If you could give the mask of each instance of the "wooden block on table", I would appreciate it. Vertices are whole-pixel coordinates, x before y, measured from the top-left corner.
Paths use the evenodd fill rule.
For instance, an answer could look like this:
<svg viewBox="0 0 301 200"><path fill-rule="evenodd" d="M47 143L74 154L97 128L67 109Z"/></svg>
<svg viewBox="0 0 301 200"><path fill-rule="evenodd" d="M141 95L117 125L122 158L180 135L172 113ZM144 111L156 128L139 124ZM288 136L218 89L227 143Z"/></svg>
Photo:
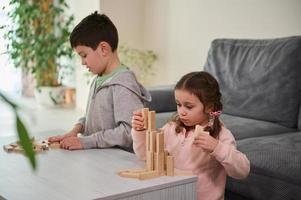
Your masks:
<svg viewBox="0 0 301 200"><path fill-rule="evenodd" d="M164 153L164 136L163 132L160 131L160 132L156 134L156 146L157 144L156 151L157 153L161 152Z"/></svg>
<svg viewBox="0 0 301 200"><path fill-rule="evenodd" d="M155 131L151 131L150 134L150 149L148 149L152 152L156 152L156 136L157 132Z"/></svg>
<svg viewBox="0 0 301 200"><path fill-rule="evenodd" d="M155 131L156 129L156 120L155 116L156 118L155 114L156 115L155 111L150 111L148 114L148 130L151 131Z"/></svg>
<svg viewBox="0 0 301 200"><path fill-rule="evenodd" d="M158 177L160 176L158 172L159 171L147 171L149 172L144 172L139 174L139 178L140 180L144 180Z"/></svg>
<svg viewBox="0 0 301 200"><path fill-rule="evenodd" d="M147 130L146 133L146 151L150 151L150 133L151 135L150 131Z"/></svg>
<svg viewBox="0 0 301 200"><path fill-rule="evenodd" d="M168 176L174 176L174 157L172 156L167 156L166 165L167 165L166 174Z"/></svg>
<svg viewBox="0 0 301 200"><path fill-rule="evenodd" d="M155 171L156 169L159 173L164 172L164 153L161 152L161 153L156 152L154 158L155 156Z"/></svg>
<svg viewBox="0 0 301 200"><path fill-rule="evenodd" d="M12 152L13 151L15 147L9 144L10 145L4 145L3 148L6 152Z"/></svg>
<svg viewBox="0 0 301 200"><path fill-rule="evenodd" d="M150 171L154 170L154 153L149 151L147 151L146 154L146 159L147 157L146 161L146 165L147 171Z"/></svg>
<svg viewBox="0 0 301 200"><path fill-rule="evenodd" d="M167 169L167 165L166 167L167 161L167 156L169 156L170 155L168 151L166 150L164 150L164 168L165 172Z"/></svg>
<svg viewBox="0 0 301 200"><path fill-rule="evenodd" d="M59 142L55 142L53 143L49 143L49 148L54 149L59 149L60 147L60 143Z"/></svg>
<svg viewBox="0 0 301 200"><path fill-rule="evenodd" d="M147 131L148 127L148 118L149 108L143 108L142 110L142 114L144 122L144 127Z"/></svg>
<svg viewBox="0 0 301 200"><path fill-rule="evenodd" d="M117 174L122 177L131 178L139 178L139 173L137 173L126 171L120 171L122 172L118 172Z"/></svg>

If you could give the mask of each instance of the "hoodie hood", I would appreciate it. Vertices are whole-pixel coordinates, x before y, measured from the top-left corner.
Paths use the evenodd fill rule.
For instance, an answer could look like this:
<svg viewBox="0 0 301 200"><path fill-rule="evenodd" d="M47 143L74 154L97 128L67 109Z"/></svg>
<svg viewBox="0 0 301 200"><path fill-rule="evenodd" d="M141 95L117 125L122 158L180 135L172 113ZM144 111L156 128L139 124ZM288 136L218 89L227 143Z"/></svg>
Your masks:
<svg viewBox="0 0 301 200"><path fill-rule="evenodd" d="M149 92L138 82L135 75L132 71L128 70L126 70L117 74L109 79L100 87L96 90L95 94L103 88L115 85L119 85L124 87L128 89L134 93L146 102L150 102L151 100L151 96Z"/></svg>

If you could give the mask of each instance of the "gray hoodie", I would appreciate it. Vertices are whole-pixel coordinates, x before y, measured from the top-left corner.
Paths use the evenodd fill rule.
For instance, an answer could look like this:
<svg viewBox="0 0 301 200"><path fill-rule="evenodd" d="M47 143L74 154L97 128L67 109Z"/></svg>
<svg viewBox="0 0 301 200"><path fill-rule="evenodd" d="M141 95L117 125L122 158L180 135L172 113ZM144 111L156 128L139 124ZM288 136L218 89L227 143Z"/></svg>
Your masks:
<svg viewBox="0 0 301 200"><path fill-rule="evenodd" d="M134 74L132 71L126 70L114 75L111 80L108 81L98 88L96 88L96 77L92 82L89 95L85 117L80 119L79 123L83 125L82 133L83 137L79 137L84 149L93 148L107 148L116 146L131 151L132 149L131 126L131 120L133 111L143 108L145 103L151 101L151 97L149 93L142 85L138 83Z"/></svg>

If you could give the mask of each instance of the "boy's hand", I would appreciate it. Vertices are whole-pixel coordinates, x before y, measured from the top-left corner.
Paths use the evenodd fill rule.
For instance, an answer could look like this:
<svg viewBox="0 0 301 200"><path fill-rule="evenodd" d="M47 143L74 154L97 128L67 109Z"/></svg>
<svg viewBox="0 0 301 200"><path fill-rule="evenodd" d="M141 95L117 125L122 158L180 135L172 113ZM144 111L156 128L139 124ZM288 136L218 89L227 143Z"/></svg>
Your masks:
<svg viewBox="0 0 301 200"><path fill-rule="evenodd" d="M69 137L73 137L77 135L77 133L71 132L67 133L63 135L61 135L53 136L48 138L48 142L51 143L60 142L64 139Z"/></svg>
<svg viewBox="0 0 301 200"><path fill-rule="evenodd" d="M213 152L218 143L218 140L217 140L208 134L210 133L206 131L204 131L202 127L197 125L199 127L196 127L195 131L195 135L196 135L194 139L193 145L194 145L203 149L206 151Z"/></svg>
<svg viewBox="0 0 301 200"><path fill-rule="evenodd" d="M144 125L144 121L141 110L137 110L139 111L135 111L133 112L132 121L132 128L137 131L141 131L145 130Z"/></svg>
<svg viewBox="0 0 301 200"><path fill-rule="evenodd" d="M60 147L64 149L73 150L83 149L83 147L78 137L66 137L68 138L64 138L60 143Z"/></svg>

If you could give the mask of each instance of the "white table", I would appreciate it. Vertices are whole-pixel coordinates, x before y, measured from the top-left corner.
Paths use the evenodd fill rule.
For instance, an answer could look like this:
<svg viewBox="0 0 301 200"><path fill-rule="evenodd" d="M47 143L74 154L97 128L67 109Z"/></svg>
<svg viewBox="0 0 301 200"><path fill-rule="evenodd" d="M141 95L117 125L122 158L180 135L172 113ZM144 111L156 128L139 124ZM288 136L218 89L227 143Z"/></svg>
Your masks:
<svg viewBox="0 0 301 200"><path fill-rule="evenodd" d="M39 199L59 200L64 199L68 200L85 199L106 199L104 200L119 199L129 200L131 199L178 200L183 200L196 199L196 188L197 176L179 176L169 177L165 176L149 180L142 181L134 179L119 177L115 172L131 168L138 168L142 166L142 162L138 161L137 157L133 154L117 149L96 149L72 151L58 149L54 149L37 155L37 160L38 166L36 171L32 170L27 160L24 155L13 153L8 153L3 150L2 146L16 140L13 138L1 138L0 163L0 199L29 200Z"/></svg>

